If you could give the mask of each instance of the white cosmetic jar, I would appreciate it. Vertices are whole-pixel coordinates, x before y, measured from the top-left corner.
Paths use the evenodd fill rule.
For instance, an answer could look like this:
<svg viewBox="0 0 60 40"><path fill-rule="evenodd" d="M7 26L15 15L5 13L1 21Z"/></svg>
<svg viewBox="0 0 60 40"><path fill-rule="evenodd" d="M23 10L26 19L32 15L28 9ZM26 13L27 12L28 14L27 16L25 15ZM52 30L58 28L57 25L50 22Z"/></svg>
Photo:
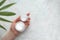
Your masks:
<svg viewBox="0 0 60 40"><path fill-rule="evenodd" d="M24 21L22 22L27 21L28 17L29 16L23 15L25 16L21 16L21 21Z"/></svg>
<svg viewBox="0 0 60 40"><path fill-rule="evenodd" d="M17 31L22 32L26 29L25 24L22 22L17 22L15 28Z"/></svg>

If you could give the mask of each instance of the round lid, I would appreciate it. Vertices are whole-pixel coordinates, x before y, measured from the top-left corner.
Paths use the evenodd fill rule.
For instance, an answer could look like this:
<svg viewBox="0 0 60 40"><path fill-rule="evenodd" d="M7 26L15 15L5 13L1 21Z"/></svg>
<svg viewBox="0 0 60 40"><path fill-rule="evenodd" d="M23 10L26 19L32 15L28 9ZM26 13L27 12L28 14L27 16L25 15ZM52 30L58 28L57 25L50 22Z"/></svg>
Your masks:
<svg viewBox="0 0 60 40"><path fill-rule="evenodd" d="M18 22L17 24L16 22L16 26L15 29L20 32L23 32L25 29L25 24L22 22Z"/></svg>

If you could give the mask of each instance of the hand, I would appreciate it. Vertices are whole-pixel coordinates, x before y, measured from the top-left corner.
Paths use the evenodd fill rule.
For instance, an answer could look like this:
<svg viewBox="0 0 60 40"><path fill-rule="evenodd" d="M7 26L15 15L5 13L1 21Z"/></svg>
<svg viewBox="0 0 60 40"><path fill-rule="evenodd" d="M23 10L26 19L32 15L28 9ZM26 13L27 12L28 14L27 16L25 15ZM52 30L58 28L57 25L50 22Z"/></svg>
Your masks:
<svg viewBox="0 0 60 40"><path fill-rule="evenodd" d="M22 20L20 20L20 15L17 19L15 19L11 25L11 28L10 29L16 36L20 34L20 32L18 32L15 28L16 23ZM30 18L28 18L27 21L24 22L26 29L27 29L30 23ZM31 15L29 14L28 12L27 16Z"/></svg>
<svg viewBox="0 0 60 40"><path fill-rule="evenodd" d="M13 40L22 32L18 32L15 28L16 23L20 21L21 21L20 18L20 16L12 22L10 29L5 35L2 39L3 40ZM28 18L27 21L24 22L26 29L27 29L30 23L30 18ZM28 17L30 14L27 14Z"/></svg>

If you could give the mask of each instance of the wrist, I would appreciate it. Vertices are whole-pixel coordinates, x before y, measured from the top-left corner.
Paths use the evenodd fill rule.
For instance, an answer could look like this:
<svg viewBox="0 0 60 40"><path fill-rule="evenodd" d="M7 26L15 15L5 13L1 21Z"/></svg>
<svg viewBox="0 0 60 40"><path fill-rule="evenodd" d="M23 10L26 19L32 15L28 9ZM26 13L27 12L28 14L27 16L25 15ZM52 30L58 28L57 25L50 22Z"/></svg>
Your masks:
<svg viewBox="0 0 60 40"><path fill-rule="evenodd" d="M15 35L10 29L3 37L2 40L14 40L16 36Z"/></svg>

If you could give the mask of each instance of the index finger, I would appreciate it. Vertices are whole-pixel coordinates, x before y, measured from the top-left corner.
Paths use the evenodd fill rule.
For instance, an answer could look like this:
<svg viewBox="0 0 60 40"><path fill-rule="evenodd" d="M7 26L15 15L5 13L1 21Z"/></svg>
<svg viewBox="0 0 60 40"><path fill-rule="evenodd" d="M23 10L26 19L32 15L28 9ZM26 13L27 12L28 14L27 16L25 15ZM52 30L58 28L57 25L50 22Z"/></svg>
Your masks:
<svg viewBox="0 0 60 40"><path fill-rule="evenodd" d="M13 22L18 23L16 22L20 21L20 15L18 18L13 21Z"/></svg>

